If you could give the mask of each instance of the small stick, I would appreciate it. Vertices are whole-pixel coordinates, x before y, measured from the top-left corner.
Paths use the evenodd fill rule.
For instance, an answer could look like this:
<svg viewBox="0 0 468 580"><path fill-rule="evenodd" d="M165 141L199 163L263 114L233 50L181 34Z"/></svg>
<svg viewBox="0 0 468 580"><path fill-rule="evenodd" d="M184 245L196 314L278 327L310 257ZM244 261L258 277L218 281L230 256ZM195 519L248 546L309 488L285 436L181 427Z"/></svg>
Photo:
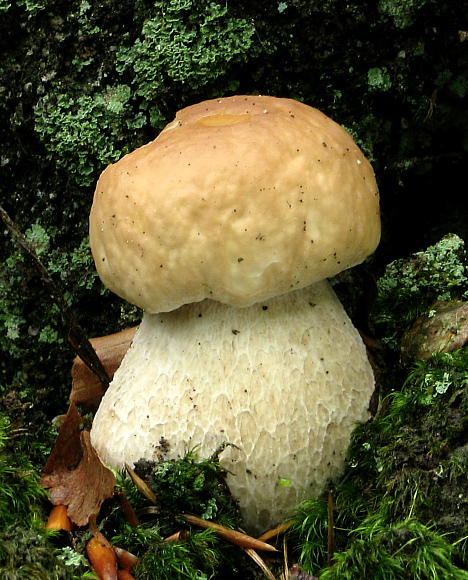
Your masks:
<svg viewBox="0 0 468 580"><path fill-rule="evenodd" d="M138 518L131 504L126 495L123 491L117 491L114 495L117 499L120 505L129 524L131 528L137 527L140 523Z"/></svg>
<svg viewBox="0 0 468 580"><path fill-rule="evenodd" d="M188 514L179 514L186 522L204 529L211 529L221 537L232 543L245 548L250 548L254 550L263 550L277 552L278 550L273 546L242 533L235 530L229 529L219 524Z"/></svg>
<svg viewBox="0 0 468 580"><path fill-rule="evenodd" d="M332 564L334 555L334 518L333 513L334 505L333 490L330 489L328 493L328 511L327 509L328 517L328 534L327 557L327 564L329 568Z"/></svg>
<svg viewBox="0 0 468 580"><path fill-rule="evenodd" d="M103 386L105 391L109 385L110 380L100 360L81 326L75 316L72 310L68 305L62 293L39 258L33 246L18 228L0 204L0 216L16 242L20 247L32 260L36 271L45 285L58 308L69 327L69 343L90 370L97 375Z"/></svg>
<svg viewBox="0 0 468 580"><path fill-rule="evenodd" d="M259 540L265 542L276 536L283 534L291 527L295 520L292 520L279 525L274 528L267 531L257 538Z"/></svg>
<svg viewBox="0 0 468 580"><path fill-rule="evenodd" d="M245 551L249 557L251 557L254 562L259 566L268 580L276 580L273 574L264 561L254 549L250 548L245 548Z"/></svg>

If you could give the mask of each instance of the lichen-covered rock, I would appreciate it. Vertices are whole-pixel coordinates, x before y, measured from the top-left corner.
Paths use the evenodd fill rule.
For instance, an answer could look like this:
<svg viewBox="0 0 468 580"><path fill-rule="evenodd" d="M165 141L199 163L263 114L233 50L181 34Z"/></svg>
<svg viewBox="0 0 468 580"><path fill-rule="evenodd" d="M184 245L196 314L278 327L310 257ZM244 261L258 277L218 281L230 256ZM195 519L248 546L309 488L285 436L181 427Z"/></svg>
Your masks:
<svg viewBox="0 0 468 580"><path fill-rule="evenodd" d="M419 359L426 359L437 353L448 352L462 347L468 341L468 303L457 300L448 302L438 301L432 306L428 313L417 319L410 330L403 336L400 347L401 356L405 361Z"/></svg>

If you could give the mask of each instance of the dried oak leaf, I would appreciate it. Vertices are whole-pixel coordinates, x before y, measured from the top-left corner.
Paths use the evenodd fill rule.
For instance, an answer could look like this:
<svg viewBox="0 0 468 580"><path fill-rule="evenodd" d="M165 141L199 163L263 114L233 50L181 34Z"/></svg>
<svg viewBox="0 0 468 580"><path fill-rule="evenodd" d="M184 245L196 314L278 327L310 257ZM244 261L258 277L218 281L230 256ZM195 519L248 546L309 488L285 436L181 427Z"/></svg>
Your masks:
<svg viewBox="0 0 468 580"><path fill-rule="evenodd" d="M68 516L76 525L81 526L87 525L90 517L97 514L104 500L112 496L114 490L115 476L103 463L91 444L89 432L85 431L80 432L80 418L76 406L72 403L69 408L64 422L61 428L54 448L44 468L44 472L39 484L49 490L50 498L54 505L66 505L68 509Z"/></svg>
<svg viewBox="0 0 468 580"><path fill-rule="evenodd" d="M87 410L97 408L104 393L104 389L97 375L92 372L79 356L74 359L71 372L72 378L72 389L70 395L70 400L75 403L79 404ZM91 338L90 341L110 379L111 379L129 348L138 327L132 327L120 332L102 337Z"/></svg>

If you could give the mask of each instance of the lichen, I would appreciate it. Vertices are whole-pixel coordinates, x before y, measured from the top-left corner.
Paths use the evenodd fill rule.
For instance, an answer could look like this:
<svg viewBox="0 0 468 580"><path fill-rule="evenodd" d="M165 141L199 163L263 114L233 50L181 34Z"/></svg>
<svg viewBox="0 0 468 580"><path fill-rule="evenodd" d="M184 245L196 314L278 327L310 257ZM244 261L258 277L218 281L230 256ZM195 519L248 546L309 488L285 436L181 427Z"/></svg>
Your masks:
<svg viewBox="0 0 468 580"><path fill-rule="evenodd" d="M49 159L54 159L73 176L79 185L88 186L94 182L96 173L109 164L118 160L125 151L124 144L118 142L125 120L128 128L138 128L145 122L142 114L126 120L124 113L128 110L131 91L127 85L108 87L104 93L98 93L93 96L83 95L75 100L70 94L60 94L55 100L46 97L42 102L42 106L37 108L35 114L35 130L42 140L48 152Z"/></svg>
<svg viewBox="0 0 468 580"><path fill-rule="evenodd" d="M154 100L168 82L190 86L193 90L210 83L224 75L231 65L243 62L259 52L254 47L254 38L255 28L244 19L229 16L227 6L213 2L199 3L192 0L167 0L154 2L155 15L144 23L140 37L129 47L122 46L117 54L117 70L122 73L128 70L133 74L133 86L136 93L150 103Z"/></svg>
<svg viewBox="0 0 468 580"><path fill-rule="evenodd" d="M409 258L394 261L387 266L384 274L378 281L378 300L374 317L376 328L382 343L395 350L402 334L415 319L424 312L437 300L449 300L464 293L468 287L468 264L463 240L455 235L449 234L437 243L423 251L415 254Z"/></svg>

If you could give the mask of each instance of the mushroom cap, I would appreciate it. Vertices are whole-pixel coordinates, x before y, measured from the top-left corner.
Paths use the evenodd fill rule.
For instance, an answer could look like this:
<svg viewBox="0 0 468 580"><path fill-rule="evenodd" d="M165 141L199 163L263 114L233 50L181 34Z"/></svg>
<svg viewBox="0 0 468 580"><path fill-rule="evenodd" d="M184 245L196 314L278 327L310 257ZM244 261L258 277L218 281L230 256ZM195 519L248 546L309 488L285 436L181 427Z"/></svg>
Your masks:
<svg viewBox="0 0 468 580"><path fill-rule="evenodd" d="M294 100L263 96L235 96L203 102L181 110L154 141L134 151L106 169L98 181L90 217L90 243L98 272L104 284L118 295L150 312L167 312L186 304L209 298L234 306L244 307L309 285L362 262L377 246L380 236L379 199L377 186L371 165L346 131L320 111Z"/></svg>

